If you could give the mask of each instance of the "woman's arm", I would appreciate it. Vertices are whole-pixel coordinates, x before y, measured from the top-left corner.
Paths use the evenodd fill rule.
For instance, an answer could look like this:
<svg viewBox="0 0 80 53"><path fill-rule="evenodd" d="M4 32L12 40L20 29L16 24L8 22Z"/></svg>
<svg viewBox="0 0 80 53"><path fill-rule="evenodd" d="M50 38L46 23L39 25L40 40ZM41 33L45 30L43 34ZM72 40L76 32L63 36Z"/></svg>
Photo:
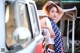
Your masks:
<svg viewBox="0 0 80 53"><path fill-rule="evenodd" d="M50 33L50 36L51 38L55 38L55 34L51 27L47 26L48 29Z"/></svg>
<svg viewBox="0 0 80 53"><path fill-rule="evenodd" d="M48 29L50 33L50 37L53 38L55 37L55 35L54 31L53 31L51 26L47 25L47 23L45 19L46 18L42 18L40 21L41 25L41 28L44 29ZM48 22L48 24L49 24L49 23Z"/></svg>
<svg viewBox="0 0 80 53"><path fill-rule="evenodd" d="M56 22L54 23L58 23L58 22L62 17L62 16L64 13L63 9L56 4L55 5L57 6L58 10L58 15L57 19L53 20Z"/></svg>

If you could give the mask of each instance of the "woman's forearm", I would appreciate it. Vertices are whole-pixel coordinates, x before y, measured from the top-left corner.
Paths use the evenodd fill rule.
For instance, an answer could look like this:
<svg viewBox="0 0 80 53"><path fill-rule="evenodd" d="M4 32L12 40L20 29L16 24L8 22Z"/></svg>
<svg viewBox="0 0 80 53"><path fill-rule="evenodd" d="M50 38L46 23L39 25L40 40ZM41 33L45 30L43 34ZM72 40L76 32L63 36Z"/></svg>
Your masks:
<svg viewBox="0 0 80 53"><path fill-rule="evenodd" d="M63 9L56 4L55 4L57 7L60 14L63 14L64 13Z"/></svg>
<svg viewBox="0 0 80 53"><path fill-rule="evenodd" d="M57 19L53 20L56 22L54 23L58 23L62 17L64 13L63 9L56 4L55 5L57 6L58 10L58 15Z"/></svg>

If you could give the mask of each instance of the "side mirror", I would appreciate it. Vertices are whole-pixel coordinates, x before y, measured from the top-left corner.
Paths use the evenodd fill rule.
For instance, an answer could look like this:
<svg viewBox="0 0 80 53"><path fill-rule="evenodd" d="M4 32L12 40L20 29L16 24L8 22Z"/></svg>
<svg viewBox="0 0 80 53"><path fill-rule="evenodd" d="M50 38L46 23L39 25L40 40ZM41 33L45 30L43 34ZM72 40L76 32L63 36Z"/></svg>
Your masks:
<svg viewBox="0 0 80 53"><path fill-rule="evenodd" d="M13 38L16 42L15 46L20 45L24 48L25 47L28 45L31 39L31 34L29 30L30 29L28 29L24 27L20 27L16 29L13 33Z"/></svg>

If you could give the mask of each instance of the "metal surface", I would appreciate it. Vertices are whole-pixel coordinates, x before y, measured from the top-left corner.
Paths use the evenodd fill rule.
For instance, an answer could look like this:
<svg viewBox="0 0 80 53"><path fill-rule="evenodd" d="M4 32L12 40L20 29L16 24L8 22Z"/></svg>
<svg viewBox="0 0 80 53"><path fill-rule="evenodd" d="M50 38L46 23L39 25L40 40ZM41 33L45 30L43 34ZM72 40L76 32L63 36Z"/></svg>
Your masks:
<svg viewBox="0 0 80 53"><path fill-rule="evenodd" d="M0 37L1 35L0 42L0 49L3 48L5 48L5 20L4 22L5 18L4 20L5 15L4 17L5 13L5 0L0 0L0 30L1 28L0 33Z"/></svg>
<svg viewBox="0 0 80 53"><path fill-rule="evenodd" d="M74 39L75 33L75 20L73 20L72 23L73 23L72 28L72 53L74 53L74 43L75 37ZM73 17L74 19L74 15L73 13Z"/></svg>
<svg viewBox="0 0 80 53"><path fill-rule="evenodd" d="M69 51L69 20L68 18L67 29L67 47Z"/></svg>

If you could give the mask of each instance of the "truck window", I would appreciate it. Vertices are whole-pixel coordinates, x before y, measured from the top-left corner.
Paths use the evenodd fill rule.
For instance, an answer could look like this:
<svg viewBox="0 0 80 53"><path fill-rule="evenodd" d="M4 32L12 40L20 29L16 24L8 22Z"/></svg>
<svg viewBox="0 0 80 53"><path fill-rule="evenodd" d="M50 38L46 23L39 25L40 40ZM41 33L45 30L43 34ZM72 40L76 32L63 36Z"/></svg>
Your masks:
<svg viewBox="0 0 80 53"><path fill-rule="evenodd" d="M9 5L9 9L8 10L9 10L9 13L8 14L9 14L9 17L8 18L6 17L6 19L9 19L5 22L5 27L6 27L6 44L9 50L10 49L10 50L14 49L14 47L17 43L20 45L24 48L28 46L27 41L28 39L20 39L19 36L17 37L17 41L13 38L13 33L16 29L20 27L25 27L25 28L29 29L30 32L32 36L32 28L31 28L31 21L30 21L30 17L29 17L29 10L28 10L28 7L27 4L24 4L24 3L19 3L17 6L19 11L18 11L18 15L15 17L15 10L14 9L15 6L11 4ZM20 36L23 37L23 35ZM19 17L16 17L19 16ZM25 34L28 35L28 34ZM6 7L7 8L7 7ZM7 14L7 13L6 13ZM6 15L7 16L7 15ZM26 32L27 33L27 32Z"/></svg>

